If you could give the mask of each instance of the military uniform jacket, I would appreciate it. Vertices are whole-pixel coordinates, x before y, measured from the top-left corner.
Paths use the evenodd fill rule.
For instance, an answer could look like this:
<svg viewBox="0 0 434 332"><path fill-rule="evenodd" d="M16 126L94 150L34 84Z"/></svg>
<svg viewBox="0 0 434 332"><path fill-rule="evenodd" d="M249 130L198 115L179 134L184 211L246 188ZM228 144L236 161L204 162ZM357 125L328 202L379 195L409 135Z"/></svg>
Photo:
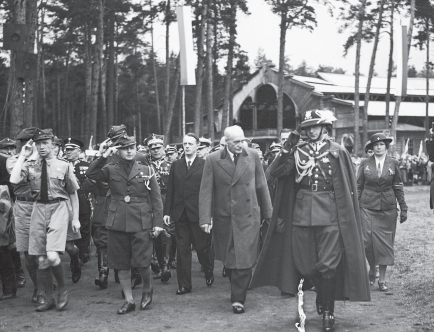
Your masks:
<svg viewBox="0 0 434 332"><path fill-rule="evenodd" d="M106 227L112 230L131 233L148 230L154 227L163 227L163 207L159 187L156 179L155 174L151 168L135 161L128 176L122 166L117 163L112 163L106 164L107 158L100 158L93 168L88 170L87 174L89 178L98 182L104 182L108 183L111 193L111 200L106 223Z"/></svg>
<svg viewBox="0 0 434 332"><path fill-rule="evenodd" d="M80 187L77 192L79 201L79 214L91 214L91 206L90 201L88 195L88 191L85 186L86 184L86 173L89 166L89 163L82 161L78 160L72 163L74 167L74 173L77 179L77 181Z"/></svg>
<svg viewBox="0 0 434 332"><path fill-rule="evenodd" d="M163 158L159 159L161 160L152 160L151 158L151 166L152 166L156 176L157 181L159 185L162 198L164 204L166 196L167 188L167 186L169 179L170 168L171 164Z"/></svg>
<svg viewBox="0 0 434 332"><path fill-rule="evenodd" d="M375 156L371 156L362 160L357 175L357 187L360 207L373 210L392 210L397 208L397 200L402 210L408 210L404 196L403 185L399 169L399 162L386 155L383 167L381 177L378 177Z"/></svg>

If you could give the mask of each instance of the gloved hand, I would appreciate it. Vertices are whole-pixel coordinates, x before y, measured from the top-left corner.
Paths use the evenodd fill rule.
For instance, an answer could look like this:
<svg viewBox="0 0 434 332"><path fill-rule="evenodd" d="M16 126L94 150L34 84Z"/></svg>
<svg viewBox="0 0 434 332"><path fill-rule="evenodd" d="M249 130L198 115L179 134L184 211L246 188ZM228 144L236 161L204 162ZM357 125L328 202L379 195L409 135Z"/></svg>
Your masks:
<svg viewBox="0 0 434 332"><path fill-rule="evenodd" d="M291 132L286 142L284 143L283 148L284 149L287 151L289 151L298 143L300 139L300 135L299 133L300 127L297 128L297 129Z"/></svg>
<svg viewBox="0 0 434 332"><path fill-rule="evenodd" d="M400 223L404 223L407 219L407 210L401 210L400 217Z"/></svg>

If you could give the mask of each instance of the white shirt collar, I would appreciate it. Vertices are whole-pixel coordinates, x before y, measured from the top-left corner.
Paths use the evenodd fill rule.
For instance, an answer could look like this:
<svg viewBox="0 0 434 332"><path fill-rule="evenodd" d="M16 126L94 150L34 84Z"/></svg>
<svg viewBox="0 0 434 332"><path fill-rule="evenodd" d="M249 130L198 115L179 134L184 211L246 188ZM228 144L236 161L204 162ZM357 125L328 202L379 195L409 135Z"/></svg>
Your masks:
<svg viewBox="0 0 434 332"><path fill-rule="evenodd" d="M234 160L234 154L230 151L229 150L226 146L226 149L230 156L232 160L233 162Z"/></svg>
<svg viewBox="0 0 434 332"><path fill-rule="evenodd" d="M190 160L192 166L192 164L193 164L196 157L196 153L192 158L187 158L189 157L185 156L186 163L187 165Z"/></svg>
<svg viewBox="0 0 434 332"><path fill-rule="evenodd" d="M385 158L386 160L386 155L383 155L385 156L381 159L377 158L374 154L375 159L375 163L377 167L380 162L381 170L382 171L384 167Z"/></svg>

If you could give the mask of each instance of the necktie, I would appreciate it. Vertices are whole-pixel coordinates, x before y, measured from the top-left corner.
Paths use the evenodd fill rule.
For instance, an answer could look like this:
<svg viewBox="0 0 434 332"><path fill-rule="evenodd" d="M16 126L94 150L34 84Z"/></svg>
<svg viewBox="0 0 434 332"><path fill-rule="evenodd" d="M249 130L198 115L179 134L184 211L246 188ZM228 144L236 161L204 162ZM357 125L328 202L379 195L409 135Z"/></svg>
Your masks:
<svg viewBox="0 0 434 332"><path fill-rule="evenodd" d="M187 163L187 169L189 170L191 166L191 162L190 159Z"/></svg>
<svg viewBox="0 0 434 332"><path fill-rule="evenodd" d="M237 165L238 154L234 154L234 164Z"/></svg>
<svg viewBox="0 0 434 332"><path fill-rule="evenodd" d="M48 201L48 181L47 166L47 162L45 158L44 157L41 161L42 165L41 180L41 188L40 197L42 201Z"/></svg>
<svg viewBox="0 0 434 332"><path fill-rule="evenodd" d="M380 161L377 166L377 174L380 179L381 176L381 166Z"/></svg>

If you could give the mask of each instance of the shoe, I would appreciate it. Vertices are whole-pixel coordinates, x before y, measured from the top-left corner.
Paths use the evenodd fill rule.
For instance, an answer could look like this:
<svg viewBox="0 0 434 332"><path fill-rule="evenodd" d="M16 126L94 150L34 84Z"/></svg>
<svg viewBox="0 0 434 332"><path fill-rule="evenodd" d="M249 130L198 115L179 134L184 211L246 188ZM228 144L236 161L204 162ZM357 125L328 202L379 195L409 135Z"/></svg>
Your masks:
<svg viewBox="0 0 434 332"><path fill-rule="evenodd" d="M16 292L12 291L11 292L3 293L0 297L0 301L2 300L6 300L16 298Z"/></svg>
<svg viewBox="0 0 434 332"><path fill-rule="evenodd" d="M185 288L186 287L182 287L176 291L176 295L183 295L189 293L191 293L191 289Z"/></svg>
<svg viewBox="0 0 434 332"><path fill-rule="evenodd" d="M386 286L386 282L380 282L379 280L378 284L379 288L380 291L384 292L388 290L388 287Z"/></svg>
<svg viewBox="0 0 434 332"><path fill-rule="evenodd" d="M323 332L332 332L334 331L335 321L333 313L332 313L328 311L324 311L323 318Z"/></svg>
<svg viewBox="0 0 434 332"><path fill-rule="evenodd" d="M122 305L122 306L117 312L117 314L126 314L132 311L135 311L135 303L131 303L127 301Z"/></svg>
<svg viewBox="0 0 434 332"><path fill-rule="evenodd" d="M177 269L177 262L175 261L173 261L169 263L170 268L175 269Z"/></svg>
<svg viewBox="0 0 434 332"><path fill-rule="evenodd" d="M323 301L321 292L318 292L316 298L316 307L318 315L323 315Z"/></svg>
<svg viewBox="0 0 434 332"><path fill-rule="evenodd" d="M43 295L39 295L37 296L37 300L36 302L38 306L39 306L45 303L46 301L44 296Z"/></svg>
<svg viewBox="0 0 434 332"><path fill-rule="evenodd" d="M38 294L38 290L36 289L34 289L33 294L31 300L32 303L37 303L38 297L37 292Z"/></svg>
<svg viewBox="0 0 434 332"><path fill-rule="evenodd" d="M170 270L168 266L166 268L166 265L163 269L163 271L161 275L161 282L166 282L171 278L171 274Z"/></svg>
<svg viewBox="0 0 434 332"><path fill-rule="evenodd" d="M22 288L25 287L26 283L26 280L24 272L22 268L16 272L16 280L17 286L18 288Z"/></svg>
<svg viewBox="0 0 434 332"><path fill-rule="evenodd" d="M227 268L223 267L222 274L223 277L227 277L227 274L226 269Z"/></svg>
<svg viewBox="0 0 434 332"><path fill-rule="evenodd" d="M243 306L244 305L238 304L234 304L232 305L233 313L236 314L241 314L245 312L245 310Z"/></svg>
<svg viewBox="0 0 434 332"><path fill-rule="evenodd" d="M80 280L81 276L81 268L82 262L79 258L78 260L78 263L73 265L72 276L72 281L73 283L77 283Z"/></svg>
<svg viewBox="0 0 434 332"><path fill-rule="evenodd" d="M52 309L56 307L56 305L54 299L54 298L51 299L47 301L46 299L44 303L37 307L36 306L36 311L41 312L47 311Z"/></svg>
<svg viewBox="0 0 434 332"><path fill-rule="evenodd" d="M68 298L68 291L66 290L65 289L62 293L58 294L57 299L57 306L56 304L57 310L62 310L65 308L69 301Z"/></svg>
<svg viewBox="0 0 434 332"><path fill-rule="evenodd" d="M162 273L160 270L158 273L153 275L153 279L161 279L162 275Z"/></svg>
<svg viewBox="0 0 434 332"><path fill-rule="evenodd" d="M207 286L211 286L213 284L214 280L214 276L212 272L211 273L211 274L205 277L206 283Z"/></svg>
<svg viewBox="0 0 434 332"><path fill-rule="evenodd" d="M144 310L148 309L152 302L153 292L153 290L152 287L150 291L143 291L142 293L142 297L140 305L140 310Z"/></svg>

